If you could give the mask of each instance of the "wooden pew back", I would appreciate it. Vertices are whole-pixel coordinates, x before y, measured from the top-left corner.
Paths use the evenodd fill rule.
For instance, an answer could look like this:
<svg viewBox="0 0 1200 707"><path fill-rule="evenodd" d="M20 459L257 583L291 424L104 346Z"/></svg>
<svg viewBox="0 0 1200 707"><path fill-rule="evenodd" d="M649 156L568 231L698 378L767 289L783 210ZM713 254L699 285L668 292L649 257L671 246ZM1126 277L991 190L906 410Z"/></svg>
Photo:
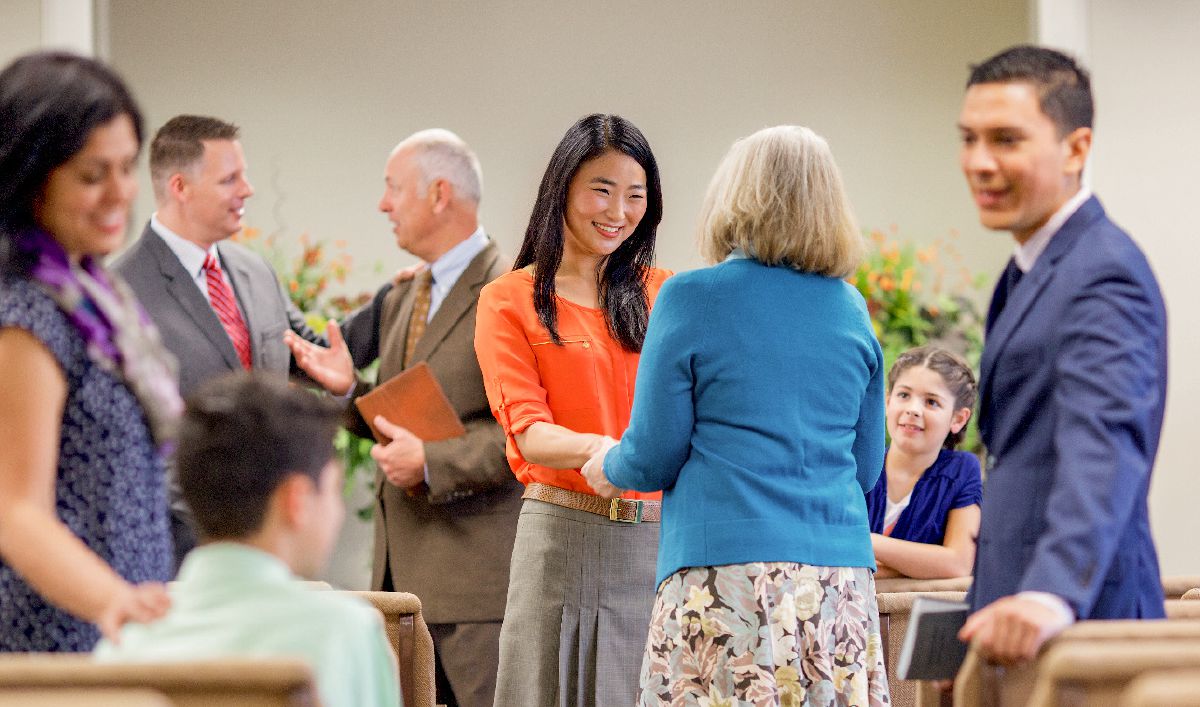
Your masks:
<svg viewBox="0 0 1200 707"><path fill-rule="evenodd" d="M400 592L352 591L346 593L366 600L378 609L384 617L385 629L397 657L401 690L405 707L435 707L435 661L432 637L422 615L420 599L415 594Z"/></svg>
<svg viewBox="0 0 1200 707"><path fill-rule="evenodd" d="M179 707L315 707L320 704L312 672L305 662L294 659L231 659L160 663L101 664L93 661L90 656L32 653L0 656L0 694L11 694L18 690L74 689L85 690L144 688L161 693Z"/></svg>

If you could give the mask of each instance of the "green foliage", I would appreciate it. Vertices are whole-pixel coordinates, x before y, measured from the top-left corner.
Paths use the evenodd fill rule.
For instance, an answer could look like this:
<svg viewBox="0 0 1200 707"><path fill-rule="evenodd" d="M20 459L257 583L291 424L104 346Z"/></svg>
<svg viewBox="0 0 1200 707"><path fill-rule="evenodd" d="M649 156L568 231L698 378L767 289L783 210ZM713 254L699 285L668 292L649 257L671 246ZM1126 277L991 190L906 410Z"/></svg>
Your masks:
<svg viewBox="0 0 1200 707"><path fill-rule="evenodd" d="M849 280L865 298L875 331L884 353L885 366L888 370L899 355L912 348L925 345L937 345L962 355L977 373L983 344L983 320L976 302L977 291L985 284L985 277L973 275L963 264L961 256L954 243L940 239L922 250L912 243L888 236L878 230L869 234L869 255ZM967 451L979 452L981 448L975 421L973 416L961 448Z"/></svg>
<svg viewBox="0 0 1200 707"><path fill-rule="evenodd" d="M274 234L264 237L257 229L247 228L233 237L237 242L263 255L273 266L285 290L298 309L305 314L307 323L319 334L323 334L330 320L342 318L371 299L371 292L364 292L352 297L328 295L327 289L331 282L344 282L351 264L351 257L345 250L345 242L335 242L334 248L337 252L329 258L325 241L311 241L307 235L300 236L301 253L292 259L287 257ZM376 466L369 453L374 441L360 437L343 428L335 436L334 445L345 471L344 493L349 499L357 485L373 490ZM358 373L365 380L374 380L378 365L376 361ZM371 504L355 510L361 520L369 520L373 510Z"/></svg>

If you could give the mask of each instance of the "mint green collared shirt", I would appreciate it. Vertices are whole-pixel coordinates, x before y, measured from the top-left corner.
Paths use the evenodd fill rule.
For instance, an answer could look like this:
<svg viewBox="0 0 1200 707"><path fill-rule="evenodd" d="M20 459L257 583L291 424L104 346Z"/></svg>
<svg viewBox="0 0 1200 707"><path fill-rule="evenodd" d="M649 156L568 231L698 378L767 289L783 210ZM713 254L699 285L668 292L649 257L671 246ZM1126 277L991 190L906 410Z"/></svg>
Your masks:
<svg viewBox="0 0 1200 707"><path fill-rule="evenodd" d="M151 624L126 624L118 647L105 640L96 647L95 659L105 662L155 662L227 657L294 657L306 660L313 668L322 702L326 707L395 707L401 704L395 659L386 638L382 618L374 608L360 600L330 591L313 590L301 584L282 561L267 553L240 543L214 543L195 548L185 559L176 582L169 587L173 606L165 617Z"/></svg>

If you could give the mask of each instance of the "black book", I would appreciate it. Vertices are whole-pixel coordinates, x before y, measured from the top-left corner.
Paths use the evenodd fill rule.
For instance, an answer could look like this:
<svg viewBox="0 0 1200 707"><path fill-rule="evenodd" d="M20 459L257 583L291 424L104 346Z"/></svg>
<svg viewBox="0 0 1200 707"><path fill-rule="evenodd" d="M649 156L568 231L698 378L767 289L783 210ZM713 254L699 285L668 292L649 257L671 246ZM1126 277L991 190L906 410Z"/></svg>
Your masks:
<svg viewBox="0 0 1200 707"><path fill-rule="evenodd" d="M966 655L968 645L958 640L957 635L963 626L969 613L969 606L963 602L953 602L922 597L918 597L914 602L907 631L897 665L899 679L911 680L944 680L954 678Z"/></svg>

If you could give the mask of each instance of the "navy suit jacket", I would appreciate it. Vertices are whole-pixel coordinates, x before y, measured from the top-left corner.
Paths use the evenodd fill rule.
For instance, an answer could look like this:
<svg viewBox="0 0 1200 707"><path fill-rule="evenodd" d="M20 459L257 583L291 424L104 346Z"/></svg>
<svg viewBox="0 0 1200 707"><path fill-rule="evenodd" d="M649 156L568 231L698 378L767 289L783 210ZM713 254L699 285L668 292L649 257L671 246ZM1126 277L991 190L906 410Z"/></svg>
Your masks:
<svg viewBox="0 0 1200 707"><path fill-rule="evenodd" d="M1049 592L1065 599L1079 619L1163 617L1163 596L1157 557L1148 520L1147 493L1163 417L1167 378L1166 312L1157 283L1145 258L1129 236L1110 221L1094 196L1064 223L1032 268L1010 292L1007 277L1000 278L990 309L980 375L980 430L990 456L982 507L982 523L970 601L974 611L1006 595L1028 590Z"/></svg>

